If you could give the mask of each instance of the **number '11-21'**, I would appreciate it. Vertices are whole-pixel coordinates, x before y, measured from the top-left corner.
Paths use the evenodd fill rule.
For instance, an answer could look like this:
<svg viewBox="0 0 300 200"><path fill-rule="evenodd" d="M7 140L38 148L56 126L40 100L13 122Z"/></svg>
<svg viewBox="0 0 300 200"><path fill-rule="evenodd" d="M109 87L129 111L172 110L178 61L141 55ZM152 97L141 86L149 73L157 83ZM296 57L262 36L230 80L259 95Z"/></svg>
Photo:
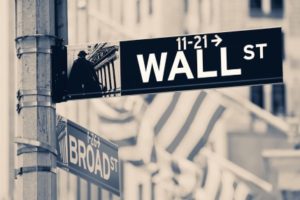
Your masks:
<svg viewBox="0 0 300 200"><path fill-rule="evenodd" d="M186 50L189 45L193 46L194 49L201 49L203 44L203 48L207 48L207 35L202 36L198 35L195 35L192 40L187 40L187 37L179 37L176 39L177 43L177 46L179 51L184 50Z"/></svg>

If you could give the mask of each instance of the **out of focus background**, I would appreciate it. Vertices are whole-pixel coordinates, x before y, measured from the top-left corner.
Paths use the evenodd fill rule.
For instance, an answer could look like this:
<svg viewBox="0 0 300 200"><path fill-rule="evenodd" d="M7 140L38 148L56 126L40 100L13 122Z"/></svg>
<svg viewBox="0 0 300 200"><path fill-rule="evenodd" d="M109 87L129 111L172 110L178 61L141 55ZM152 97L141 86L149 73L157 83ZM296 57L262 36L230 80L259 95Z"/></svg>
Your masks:
<svg viewBox="0 0 300 200"><path fill-rule="evenodd" d="M68 29L69 44L80 44L96 42L128 40L142 38L161 37L178 35L277 27L283 27L284 77L284 84L251 86L187 92L74 101L56 104L57 113L118 144L121 163L121 183L122 195L119 197L59 168L57 181L58 199L69 199L74 200L95 199L112 200L123 199L128 200L209 199L264 199L300 199L300 119L300 56L299 52L300 42L300 0L133 0L68 0ZM0 87L1 91L0 104L1 127L0 144L0 199L8 200L15 198L14 175L15 152L13 140L17 133L16 116L17 69L16 65L14 0L0 0Z"/></svg>

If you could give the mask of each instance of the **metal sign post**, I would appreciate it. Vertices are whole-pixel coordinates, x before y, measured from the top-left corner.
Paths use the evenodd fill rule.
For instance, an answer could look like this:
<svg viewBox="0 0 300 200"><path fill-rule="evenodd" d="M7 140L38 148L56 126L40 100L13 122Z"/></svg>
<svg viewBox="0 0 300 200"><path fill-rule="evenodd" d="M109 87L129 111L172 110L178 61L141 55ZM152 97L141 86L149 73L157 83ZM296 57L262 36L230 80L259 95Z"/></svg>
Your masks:
<svg viewBox="0 0 300 200"><path fill-rule="evenodd" d="M18 102L17 108L18 114L18 129L15 141L17 144L17 159L15 168L16 182L16 199L32 200L53 199L57 199L56 158L55 115L56 117L55 105L52 101L51 94L51 55L52 51L51 46L55 45L58 39L55 34L54 17L55 19L54 1L20 0L16 0L16 32L17 38L15 39L18 59L18 92L17 96Z"/></svg>

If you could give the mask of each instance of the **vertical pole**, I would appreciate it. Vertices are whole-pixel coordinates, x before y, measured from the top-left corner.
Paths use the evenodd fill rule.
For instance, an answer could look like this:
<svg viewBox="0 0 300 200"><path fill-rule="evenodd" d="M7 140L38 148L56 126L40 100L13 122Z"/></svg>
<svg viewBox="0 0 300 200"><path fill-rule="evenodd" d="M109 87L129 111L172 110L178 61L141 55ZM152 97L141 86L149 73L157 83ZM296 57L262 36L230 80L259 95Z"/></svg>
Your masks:
<svg viewBox="0 0 300 200"><path fill-rule="evenodd" d="M55 118L56 114L54 105L51 100L51 45L55 44L55 0L16 0L16 46L18 54L18 62L17 69L18 73L19 105L17 138L16 139L17 145L16 180L17 199L30 200L53 200L57 198L56 189L56 157L55 152L56 148L55 125Z"/></svg>

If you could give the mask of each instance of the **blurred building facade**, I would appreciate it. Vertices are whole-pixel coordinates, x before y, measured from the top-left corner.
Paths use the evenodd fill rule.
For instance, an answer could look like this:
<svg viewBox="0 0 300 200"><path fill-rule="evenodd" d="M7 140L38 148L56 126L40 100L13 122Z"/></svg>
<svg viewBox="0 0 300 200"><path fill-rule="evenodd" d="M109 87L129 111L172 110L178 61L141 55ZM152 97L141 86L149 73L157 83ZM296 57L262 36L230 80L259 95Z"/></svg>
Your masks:
<svg viewBox="0 0 300 200"><path fill-rule="evenodd" d="M300 82L300 58L297 50L300 43L300 20L299 15L300 2L296 0L233 0L229 1L219 0L84 0L69 0L68 4L69 32L69 44L79 44L93 42L128 40L132 39L212 32L272 27L279 26L283 28L284 42L284 85L271 85L222 89L227 92L237 94L288 122L292 120L299 122L300 112L300 94L297 89ZM215 131L210 144L218 153L261 178L272 182L277 187L278 181L268 170L266 162L262 155L263 150L277 148L292 149L296 141L290 142L287 134L267 123L234 102L229 102L230 110L223 122ZM9 0L1 1L1 14L7 32L1 39L5 47L1 49L1 63L4 67L4 79L1 79L1 92L3 88L5 98L1 98L1 105L8 105L3 107L3 116L4 128L1 133L5 138L0 141L1 151L1 159L6 160L6 166L1 164L0 172L5 182L0 194L0 199L13 199L13 160L14 154L12 141L15 133L15 94L11 91L16 89L16 79L10 74L15 74L16 70L14 66L15 54L14 48L13 5ZM154 189L151 179L151 175L145 170L126 163L122 166L123 178L122 188L125 188L123 198L132 200L175 199L172 195L172 191L167 190L162 186L158 186ZM111 193L60 169L58 175L58 199L121 199ZM57 105L57 112L75 122L95 132L98 130L99 123L96 119L97 115L90 101L81 100ZM275 197L279 199L283 196L280 190L268 197L271 199ZM227 165L220 161L232 171L236 168ZM290 190L297 191L294 187ZM226 134L220 134L225 130Z"/></svg>

